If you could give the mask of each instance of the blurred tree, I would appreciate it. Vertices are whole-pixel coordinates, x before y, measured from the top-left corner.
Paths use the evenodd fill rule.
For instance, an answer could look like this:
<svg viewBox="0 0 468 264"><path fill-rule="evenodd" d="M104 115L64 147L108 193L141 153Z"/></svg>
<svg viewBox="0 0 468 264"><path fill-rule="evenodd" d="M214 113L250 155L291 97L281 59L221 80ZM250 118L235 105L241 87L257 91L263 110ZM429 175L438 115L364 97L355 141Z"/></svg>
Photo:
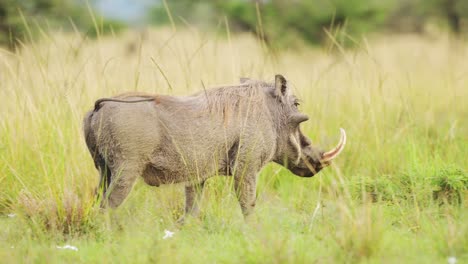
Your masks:
<svg viewBox="0 0 468 264"><path fill-rule="evenodd" d="M36 0L38 1L28 0L19 1L11 0L2 0L0 3L0 44L6 44L11 48L17 44L17 40L23 39L25 38L27 29L22 16L26 19L50 16L54 13L53 19L67 12L59 12L67 9L58 9L64 7L66 3L61 3L56 0Z"/></svg>
<svg viewBox="0 0 468 264"><path fill-rule="evenodd" d="M446 20L447 26L454 34L458 35L462 33L462 21L468 19L468 4L466 0L431 0L428 2L431 13Z"/></svg>
<svg viewBox="0 0 468 264"><path fill-rule="evenodd" d="M84 0L80 3L76 0L0 0L0 45L6 45L10 48L15 48L19 41L23 41L35 35L37 29L47 27L48 29L53 28L72 29L72 23L80 29L86 32L91 36L97 35L99 33L120 29L123 25L117 22L99 19L100 23L96 27L93 23L89 12L84 4Z"/></svg>
<svg viewBox="0 0 468 264"><path fill-rule="evenodd" d="M200 0L196 1L180 0L166 3L176 23L182 21L192 24L199 24L200 19L207 19L214 24L222 20L225 15L228 19L232 30L248 31L255 34L271 44L289 45L299 38L311 43L319 43L328 38L324 30L340 32L352 35L359 34L376 28L384 22L389 5L389 1L369 0L284 0L252 0L248 1L232 0ZM165 23L169 21L165 5L157 5L151 10L149 15L154 23ZM198 6L205 6L202 10ZM205 12L200 13L200 9Z"/></svg>
<svg viewBox="0 0 468 264"><path fill-rule="evenodd" d="M457 1L455 0L446 0L444 4L445 10L450 28L452 29L452 31L458 34L461 32L461 19L456 7Z"/></svg>
<svg viewBox="0 0 468 264"><path fill-rule="evenodd" d="M154 24L158 24L171 22L167 13L170 9L172 21L176 23L187 23L195 25L216 25L223 21L225 15L228 18L231 30L247 31L252 32L271 44L289 45L300 39L310 43L319 43L330 38L331 34L335 40L344 45L352 38L373 30L382 30L405 31L423 33L427 23L446 24L450 30L457 34L461 33L468 15L468 0L313 0L198 0L194 1L184 0L176 1L167 1L167 6L160 3L155 5L148 14Z"/></svg>
<svg viewBox="0 0 468 264"><path fill-rule="evenodd" d="M427 24L436 24L440 26L445 27L455 34L460 35L465 30L466 32L466 21L468 18L468 1L464 0L395 0L389 16L385 25L390 29L396 31L416 32L423 33L424 29Z"/></svg>

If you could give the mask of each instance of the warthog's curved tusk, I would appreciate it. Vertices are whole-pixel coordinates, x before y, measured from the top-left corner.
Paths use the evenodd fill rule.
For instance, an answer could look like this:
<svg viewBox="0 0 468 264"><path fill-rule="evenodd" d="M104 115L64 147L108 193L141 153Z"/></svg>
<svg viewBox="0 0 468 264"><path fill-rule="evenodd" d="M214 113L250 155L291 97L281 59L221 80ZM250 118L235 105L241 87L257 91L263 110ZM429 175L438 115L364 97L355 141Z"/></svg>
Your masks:
<svg viewBox="0 0 468 264"><path fill-rule="evenodd" d="M346 133L344 129L342 128L340 128L341 134L340 141L337 146L333 149L323 154L322 157L321 162L328 162L332 160L338 156L344 148L344 147L346 143Z"/></svg>
<svg viewBox="0 0 468 264"><path fill-rule="evenodd" d="M293 144L296 149L297 153L297 158L294 162L295 166L296 165L299 163L302 156L302 152L301 148L299 144L294 136L294 135L291 134L290 136L290 140L292 144Z"/></svg>

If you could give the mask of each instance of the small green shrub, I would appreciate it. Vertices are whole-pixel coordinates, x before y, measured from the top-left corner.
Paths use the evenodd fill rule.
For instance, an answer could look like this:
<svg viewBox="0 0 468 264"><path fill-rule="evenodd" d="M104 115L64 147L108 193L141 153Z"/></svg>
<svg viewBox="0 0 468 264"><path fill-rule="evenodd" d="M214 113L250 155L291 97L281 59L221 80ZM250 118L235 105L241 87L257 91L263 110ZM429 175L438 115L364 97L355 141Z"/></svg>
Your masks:
<svg viewBox="0 0 468 264"><path fill-rule="evenodd" d="M468 190L468 175L460 168L451 166L438 170L431 178L431 183L433 198L436 201L440 203L461 204L463 200L463 196L464 192Z"/></svg>
<svg viewBox="0 0 468 264"><path fill-rule="evenodd" d="M370 197L372 202L383 201L392 201L398 193L397 188L398 188L397 184L393 178L389 175L382 175L375 178L367 177L361 177L356 181L352 183L351 190L354 197L358 197L363 195L364 193Z"/></svg>

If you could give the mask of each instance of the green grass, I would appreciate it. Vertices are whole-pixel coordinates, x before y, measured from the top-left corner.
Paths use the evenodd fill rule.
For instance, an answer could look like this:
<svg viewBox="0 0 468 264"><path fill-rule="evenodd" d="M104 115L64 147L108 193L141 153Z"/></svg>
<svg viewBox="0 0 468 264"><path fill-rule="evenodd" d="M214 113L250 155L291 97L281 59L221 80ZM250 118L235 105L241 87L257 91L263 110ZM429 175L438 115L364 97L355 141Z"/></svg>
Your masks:
<svg viewBox="0 0 468 264"><path fill-rule="evenodd" d="M191 263L445 263L450 256L456 257L459 263L468 262L468 105L468 45L441 37L432 41L412 36L390 36L367 40L355 50L337 53L308 48L271 54L250 35L237 35L230 38L193 31L161 30L148 32L145 38L134 33L88 41L81 36L52 33L41 41L25 47L13 54L0 49L0 258L3 263L47 263L51 262L118 263L166 262ZM276 164L268 165L259 175L257 208L252 222L245 224L231 186L231 179L218 177L209 180L203 198L200 218L192 218L182 227L174 223L183 212L183 187L179 185L152 188L139 181L123 205L115 210L101 211L93 204L93 193L99 178L86 147L81 130L82 117L97 98L132 90L175 95L189 94L207 87L238 82L238 77L247 76L271 81L275 73L281 73L289 79L297 95L303 100L300 108L312 118L302 126L303 131L318 145L329 149L338 139L340 126L346 129L349 138L346 149L332 166L311 179L298 178ZM66 244L77 246L78 251L56 249ZM163 240L164 230L176 232L173 237Z"/></svg>

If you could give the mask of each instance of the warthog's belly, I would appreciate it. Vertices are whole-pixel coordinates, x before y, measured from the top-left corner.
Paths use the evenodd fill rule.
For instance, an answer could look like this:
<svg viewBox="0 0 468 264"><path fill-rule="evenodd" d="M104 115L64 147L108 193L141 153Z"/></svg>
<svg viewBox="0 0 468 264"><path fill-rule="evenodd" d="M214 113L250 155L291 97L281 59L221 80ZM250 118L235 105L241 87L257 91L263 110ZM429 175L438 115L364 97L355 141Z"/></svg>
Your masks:
<svg viewBox="0 0 468 264"><path fill-rule="evenodd" d="M159 186L163 184L167 184L183 182L184 180L185 179L180 179L180 177L173 177L177 175L175 175L166 169L157 167L151 164L148 164L145 169L143 173L143 177L145 182L149 185L154 186Z"/></svg>

